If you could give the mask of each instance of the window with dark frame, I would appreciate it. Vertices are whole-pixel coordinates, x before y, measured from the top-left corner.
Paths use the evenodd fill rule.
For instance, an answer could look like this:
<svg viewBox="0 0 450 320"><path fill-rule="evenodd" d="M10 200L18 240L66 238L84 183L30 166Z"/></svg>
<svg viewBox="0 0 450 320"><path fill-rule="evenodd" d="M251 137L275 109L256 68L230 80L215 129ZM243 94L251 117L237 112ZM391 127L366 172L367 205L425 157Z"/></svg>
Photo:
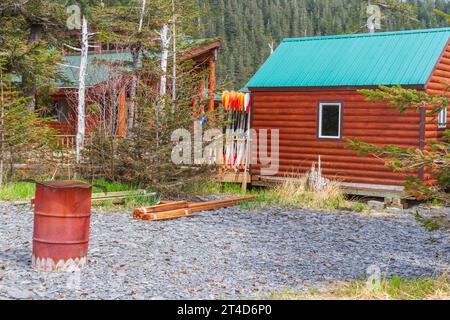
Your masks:
<svg viewBox="0 0 450 320"><path fill-rule="evenodd" d="M49 103L48 105L41 113L42 116L52 118L52 121L59 122L68 122L69 114L69 106L67 100L63 99L61 100L57 100Z"/></svg>
<svg viewBox="0 0 450 320"><path fill-rule="evenodd" d="M341 103L319 103L319 130L318 132L319 138L328 139L341 139Z"/></svg>

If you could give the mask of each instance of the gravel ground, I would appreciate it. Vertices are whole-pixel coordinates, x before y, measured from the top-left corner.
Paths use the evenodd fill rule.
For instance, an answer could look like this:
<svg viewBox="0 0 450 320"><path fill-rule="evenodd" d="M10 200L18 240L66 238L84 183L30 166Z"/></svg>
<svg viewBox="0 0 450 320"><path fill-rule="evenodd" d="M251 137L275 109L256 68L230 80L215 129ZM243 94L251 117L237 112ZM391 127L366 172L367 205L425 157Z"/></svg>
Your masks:
<svg viewBox="0 0 450 320"><path fill-rule="evenodd" d="M367 268L372 265L380 266L382 273L395 274L403 277L432 275L447 268L450 256L449 236L446 230L428 232L408 213L403 211L387 214L324 213L307 210L295 210L272 208L257 212L243 210L237 207L199 214L192 218L155 222L133 221L130 213L93 212L89 256L90 266L80 274L38 273L31 269L32 224L33 218L31 208L22 208L0 201L0 299L218 299L258 297L273 291L279 291L289 287L300 290L313 286L319 288L334 280L349 280L365 277Z"/></svg>

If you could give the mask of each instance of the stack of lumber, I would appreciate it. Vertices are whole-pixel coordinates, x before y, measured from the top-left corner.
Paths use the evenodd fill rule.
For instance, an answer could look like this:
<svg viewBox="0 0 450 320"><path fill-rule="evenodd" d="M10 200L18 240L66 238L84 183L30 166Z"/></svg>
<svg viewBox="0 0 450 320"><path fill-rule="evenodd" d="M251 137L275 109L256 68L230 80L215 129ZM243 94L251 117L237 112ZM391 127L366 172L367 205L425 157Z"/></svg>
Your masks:
<svg viewBox="0 0 450 320"><path fill-rule="evenodd" d="M97 193L93 193L92 196L92 202L111 200L113 201L117 200L121 200L132 197L149 197L157 195L154 192L150 193L145 190L135 190L133 191L121 191L117 192Z"/></svg>
<svg viewBox="0 0 450 320"><path fill-rule="evenodd" d="M162 220L176 218L184 216L191 216L193 211L189 209L189 204L184 201L179 202L170 202L149 207L145 208L139 208L134 210L133 217L134 219L143 220Z"/></svg>
<svg viewBox="0 0 450 320"><path fill-rule="evenodd" d="M194 212L208 211L226 207L234 206L243 201L250 201L254 199L254 196L243 196L234 198L219 200L200 202L189 202L183 201L165 202L161 204L149 207L135 209L133 213L133 218L139 220L155 221L171 219L189 216L192 216Z"/></svg>

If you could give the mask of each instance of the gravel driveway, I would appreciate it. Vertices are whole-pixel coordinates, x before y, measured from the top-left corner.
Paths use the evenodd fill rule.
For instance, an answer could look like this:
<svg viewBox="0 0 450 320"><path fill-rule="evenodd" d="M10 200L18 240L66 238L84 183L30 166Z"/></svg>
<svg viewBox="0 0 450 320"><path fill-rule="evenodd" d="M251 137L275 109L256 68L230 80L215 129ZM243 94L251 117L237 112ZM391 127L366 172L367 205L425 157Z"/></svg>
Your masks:
<svg viewBox="0 0 450 320"><path fill-rule="evenodd" d="M130 213L107 213L95 211L92 218L89 259L91 265L80 274L36 273L31 268L32 225L33 217L29 208L20 208L4 202L0 204L0 299L26 299L30 298L61 299L181 299L218 299L255 297L287 288L304 289L312 286L319 287L333 280L348 280L365 277L368 266L376 265L389 275L396 274L404 277L431 275L436 271L440 272L448 266L450 256L449 237L446 231L427 232L409 213L369 215L350 213L325 213L308 210L294 210L273 208L258 212L243 210L237 207L199 214L192 218L155 222L133 221Z"/></svg>

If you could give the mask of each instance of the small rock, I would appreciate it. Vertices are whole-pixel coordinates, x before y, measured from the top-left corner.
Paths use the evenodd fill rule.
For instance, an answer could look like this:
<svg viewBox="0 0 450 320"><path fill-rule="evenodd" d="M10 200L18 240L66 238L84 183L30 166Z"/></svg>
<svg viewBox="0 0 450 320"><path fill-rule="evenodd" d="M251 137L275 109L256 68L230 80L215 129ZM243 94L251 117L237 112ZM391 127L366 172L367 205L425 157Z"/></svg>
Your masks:
<svg viewBox="0 0 450 320"><path fill-rule="evenodd" d="M386 205L384 202L377 201L371 200L372 201L368 201L368 208L374 210L380 211L385 209Z"/></svg>
<svg viewBox="0 0 450 320"><path fill-rule="evenodd" d="M11 287L7 289L7 295L8 295L12 298L21 300L30 299L34 296L33 295L30 291L24 290L17 288Z"/></svg>

